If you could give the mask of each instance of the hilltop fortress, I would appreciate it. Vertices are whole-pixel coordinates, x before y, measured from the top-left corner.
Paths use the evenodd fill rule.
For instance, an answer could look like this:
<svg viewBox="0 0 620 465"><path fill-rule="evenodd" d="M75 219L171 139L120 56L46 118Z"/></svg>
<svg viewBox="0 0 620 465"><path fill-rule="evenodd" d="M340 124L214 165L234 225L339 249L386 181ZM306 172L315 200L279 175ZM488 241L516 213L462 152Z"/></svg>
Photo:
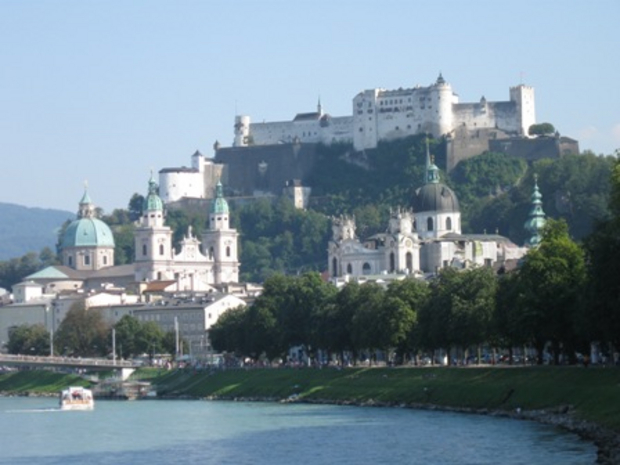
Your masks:
<svg viewBox="0 0 620 465"><path fill-rule="evenodd" d="M485 97L474 103L462 103L450 84L440 74L432 85L392 90L372 89L361 91L352 99L352 115L333 116L325 112L319 99L316 111L298 114L290 121L254 123L248 115L235 115L233 147L221 147L217 141L214 145L215 155L213 159L206 158L198 152L192 156L192 168L165 168L160 171L160 193L166 204L192 198L199 200L213 198L217 179L222 179L230 196L248 198L265 195L278 195L306 185L306 179L312 171L317 158L316 149L318 144L330 145L336 143L351 144L357 152L375 148L382 141L391 141L421 134L429 134L436 138L445 138L445 160L442 153L439 163L448 173L461 161L488 151L499 152L528 160L544 158L556 158L568 153L579 153L578 141L557 135L548 137L530 137L528 133L530 126L536 124L534 88L521 84L510 88L508 101L487 101Z"/></svg>
<svg viewBox="0 0 620 465"><path fill-rule="evenodd" d="M236 116L234 146L267 145L296 142L330 144L336 142L352 143L355 149L359 151L376 147L379 141L397 139L422 133L431 134L435 137L448 136L463 128L470 130L497 129L508 135L527 137L529 127L536 122L534 88L520 84L509 89L509 101L491 102L482 97L477 103L460 103L458 96L440 73L435 83L427 87L417 86L406 89L400 88L396 90L372 89L361 92L354 97L352 103L352 115L335 117L323 112L320 101L316 112L298 114L292 121L252 123L250 117L245 115Z"/></svg>

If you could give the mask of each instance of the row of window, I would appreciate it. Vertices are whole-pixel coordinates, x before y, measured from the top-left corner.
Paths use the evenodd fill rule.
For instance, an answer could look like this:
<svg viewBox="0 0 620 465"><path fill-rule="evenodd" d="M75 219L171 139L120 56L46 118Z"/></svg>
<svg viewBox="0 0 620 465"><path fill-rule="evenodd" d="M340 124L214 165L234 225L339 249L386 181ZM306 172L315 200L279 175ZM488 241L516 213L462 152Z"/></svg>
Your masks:
<svg viewBox="0 0 620 465"><path fill-rule="evenodd" d="M146 244L143 244L142 249L142 254L145 258L148 254L148 248ZM165 248L163 244L159 244L159 254L160 256L164 256ZM225 250L225 254L227 258L231 256L231 250L229 246L227 246ZM208 255L209 259L213 259L214 255L214 250L212 246L209 250L209 254ZM105 265L107 261L107 257L104 257L104 263Z"/></svg>
<svg viewBox="0 0 620 465"><path fill-rule="evenodd" d="M82 261L84 266L90 266L91 264L91 256L88 254L84 255L83 254ZM108 265L108 256L103 254L102 259L102 263L103 267ZM69 255L68 260L68 266L71 267L73 266L73 257Z"/></svg>
<svg viewBox="0 0 620 465"><path fill-rule="evenodd" d="M406 265L406 269L413 270L413 256L411 252L407 252L405 257ZM394 253L391 253L389 258L390 262L389 267L389 271L393 273L396 271L395 257ZM362 267L362 275L370 275L372 272L372 268L369 262L365 262ZM332 263L332 275L336 277L339 275L338 270L338 262L336 258L333 258ZM353 267L351 263L348 263L346 267L346 274L353 274Z"/></svg>

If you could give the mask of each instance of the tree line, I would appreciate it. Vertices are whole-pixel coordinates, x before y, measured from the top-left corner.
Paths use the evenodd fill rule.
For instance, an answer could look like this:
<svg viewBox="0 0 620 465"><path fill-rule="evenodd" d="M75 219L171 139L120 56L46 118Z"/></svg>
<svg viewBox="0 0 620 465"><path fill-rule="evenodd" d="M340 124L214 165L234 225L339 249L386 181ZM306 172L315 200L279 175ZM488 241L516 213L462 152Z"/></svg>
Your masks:
<svg viewBox="0 0 620 465"><path fill-rule="evenodd" d="M505 350L512 357L513 348L528 348L535 352L537 363L575 363L579 354L589 355L591 342L599 342L601 352L611 356L620 346L620 284L617 279L620 260L619 215L602 224L584 248L570 238L566 222L550 220L545 227L541 244L528 252L517 269L495 273L490 267L478 267L465 270L444 269L428 282L409 277L384 287L379 284L350 282L340 289L322 280L317 273L310 272L297 276L275 275L265 281L264 291L251 306L231 310L223 314L209 332L213 348L242 358L276 360L287 360L290 348L298 348L299 357L315 359L319 356L342 363L355 363L382 354L385 360L400 363L415 361L422 355L436 352L480 355L481 348ZM620 182L620 169L617 164L615 172ZM598 281L603 273L607 278Z"/></svg>
<svg viewBox="0 0 620 465"><path fill-rule="evenodd" d="M9 354L50 355L53 346L53 355L88 357L105 357L113 354L113 345L118 359L124 359L146 354L151 357L157 354L176 354L176 334L171 331L165 332L153 321L142 322L130 315L125 315L114 325L110 324L99 310L85 308L84 303L80 302L73 305L55 333L51 334L43 324L28 325L24 324L10 328L7 349Z"/></svg>

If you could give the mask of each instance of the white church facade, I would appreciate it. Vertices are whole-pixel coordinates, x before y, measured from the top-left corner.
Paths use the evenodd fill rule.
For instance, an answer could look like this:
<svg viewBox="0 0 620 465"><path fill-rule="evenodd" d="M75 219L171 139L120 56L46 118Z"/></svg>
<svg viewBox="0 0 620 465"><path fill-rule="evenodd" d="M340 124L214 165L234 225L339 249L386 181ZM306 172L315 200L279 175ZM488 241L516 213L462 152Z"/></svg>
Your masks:
<svg viewBox="0 0 620 465"><path fill-rule="evenodd" d="M336 142L352 143L355 149L359 151L376 147L379 141L392 140L423 133L430 134L434 137L451 136L458 130L496 129L508 134L527 137L529 127L536 122L534 88L522 84L509 88L509 101L487 101L483 96L478 102L462 103L450 84L440 74L435 83L428 86L416 86L412 88L391 90L376 88L362 91L353 98L351 115L334 117L324 112L320 101L315 112L298 114L292 121L254 123L248 115L236 115L234 129L234 146L265 145L299 142L304 143L323 143L329 145Z"/></svg>
<svg viewBox="0 0 620 465"><path fill-rule="evenodd" d="M440 182L438 169L427 155L426 183L415 193L409 208L392 210L386 232L361 240L356 235L355 219L349 215L333 219L333 234L328 246L328 266L330 279L335 280L377 275L388 277L411 275L419 277L431 276L446 267L467 268L475 266L496 266L522 257L528 249L516 245L506 238L497 234L462 234L460 209L457 197L449 187Z"/></svg>
<svg viewBox="0 0 620 465"><path fill-rule="evenodd" d="M175 281L179 290L196 291L208 290L212 285L238 282L239 277L238 244L238 232L229 225L229 207L223 196L222 184L218 182L209 218L209 224L202 236L202 242L192 235L191 226L182 241L178 253L174 250L172 242L173 230L164 222L164 204L157 192L159 188L152 178L149 183L149 192L145 199L143 211L139 224L135 231L135 277L137 282L152 281Z"/></svg>

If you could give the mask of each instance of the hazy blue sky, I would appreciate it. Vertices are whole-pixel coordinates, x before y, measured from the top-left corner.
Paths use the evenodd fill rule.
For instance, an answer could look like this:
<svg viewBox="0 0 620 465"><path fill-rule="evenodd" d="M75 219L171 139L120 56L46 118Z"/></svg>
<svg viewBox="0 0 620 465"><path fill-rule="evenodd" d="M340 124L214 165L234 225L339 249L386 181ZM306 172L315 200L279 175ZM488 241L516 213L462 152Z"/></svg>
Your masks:
<svg viewBox="0 0 620 465"><path fill-rule="evenodd" d="M618 31L620 0L521 0L361 1L331 0L293 1L81 0L69 1L0 0L0 202L76 211L86 178L93 201L107 211L126 206L133 192L145 193L151 169L189 165L191 155L197 148L210 157L215 139L225 146L232 144L234 113L249 114L254 121L288 121L298 112L314 111L319 94L325 111L337 116L351 113L351 98L361 90L377 87L390 89L432 84L440 71L463 102L478 101L483 94L488 100L508 100L508 88L521 82L535 87L537 120L552 122L562 134L579 139L582 148L609 155L620 146L620 38Z"/></svg>

